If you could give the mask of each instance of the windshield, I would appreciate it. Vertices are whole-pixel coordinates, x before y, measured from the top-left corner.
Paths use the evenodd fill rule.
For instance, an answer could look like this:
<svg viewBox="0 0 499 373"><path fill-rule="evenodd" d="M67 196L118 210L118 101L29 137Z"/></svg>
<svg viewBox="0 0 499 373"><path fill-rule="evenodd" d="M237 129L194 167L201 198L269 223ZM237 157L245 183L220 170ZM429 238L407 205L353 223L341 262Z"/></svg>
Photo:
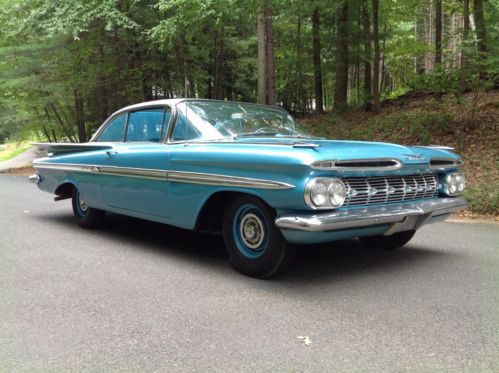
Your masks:
<svg viewBox="0 0 499 373"><path fill-rule="evenodd" d="M194 100L181 102L176 105L178 114L172 137L172 141L199 140L221 140L229 138L254 137L290 137L294 138L309 137L296 121L285 110L266 106L233 102Z"/></svg>

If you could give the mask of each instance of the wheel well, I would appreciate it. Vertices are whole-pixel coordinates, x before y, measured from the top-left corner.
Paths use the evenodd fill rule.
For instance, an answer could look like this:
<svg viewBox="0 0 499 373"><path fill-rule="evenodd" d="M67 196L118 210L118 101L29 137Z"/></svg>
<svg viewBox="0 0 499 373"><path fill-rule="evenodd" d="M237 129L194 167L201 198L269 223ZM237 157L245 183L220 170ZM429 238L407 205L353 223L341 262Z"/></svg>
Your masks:
<svg viewBox="0 0 499 373"><path fill-rule="evenodd" d="M72 183L64 183L57 187L55 191L55 193L57 200L65 199L73 197L72 196L72 194L75 187Z"/></svg>
<svg viewBox="0 0 499 373"><path fill-rule="evenodd" d="M221 232L222 218L225 207L229 201L238 196L247 194L254 196L251 194L236 192L217 192L208 198L201 210L196 223L196 230L208 232Z"/></svg>

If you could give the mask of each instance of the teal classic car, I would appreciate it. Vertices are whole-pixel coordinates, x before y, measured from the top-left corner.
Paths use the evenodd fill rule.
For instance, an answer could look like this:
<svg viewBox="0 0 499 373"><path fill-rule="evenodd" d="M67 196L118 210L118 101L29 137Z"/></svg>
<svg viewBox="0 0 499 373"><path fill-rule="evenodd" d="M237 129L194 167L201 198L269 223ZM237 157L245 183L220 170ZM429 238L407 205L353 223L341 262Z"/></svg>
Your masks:
<svg viewBox="0 0 499 373"><path fill-rule="evenodd" d="M107 211L167 224L186 229L222 233L232 265L246 275L262 278L271 277L292 261L298 244L326 243L344 239L357 238L371 246L392 250L406 244L423 224L444 220L452 212L466 207L465 200L460 196L466 182L460 170L461 159L448 148L437 146L403 146L385 143L353 141L336 141L308 136L288 113L280 108L244 103L194 99L168 99L132 105L116 112L103 124L87 144L37 144L49 154L33 163L37 173L29 177L41 189L56 195L55 200L71 199L75 217L81 226L91 228L98 226Z"/></svg>

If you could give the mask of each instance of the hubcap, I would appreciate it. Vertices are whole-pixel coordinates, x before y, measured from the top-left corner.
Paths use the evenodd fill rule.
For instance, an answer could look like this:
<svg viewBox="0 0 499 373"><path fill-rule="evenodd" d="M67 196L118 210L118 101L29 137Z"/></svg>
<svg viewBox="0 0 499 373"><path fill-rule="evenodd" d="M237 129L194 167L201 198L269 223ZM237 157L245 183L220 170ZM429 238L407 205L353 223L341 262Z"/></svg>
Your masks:
<svg viewBox="0 0 499 373"><path fill-rule="evenodd" d="M264 237L264 229L263 224L259 217L252 213L247 213L241 221L240 226L241 237L245 245L252 249L256 250L258 249L262 250L264 248L259 248L263 241Z"/></svg>
<svg viewBox="0 0 499 373"><path fill-rule="evenodd" d="M86 212L88 208L87 204L82 200L80 194L78 197L79 208L80 208L82 212Z"/></svg>
<svg viewBox="0 0 499 373"><path fill-rule="evenodd" d="M239 207L234 216L234 219L232 225L232 231L235 243L241 254L250 259L256 259L264 255L268 247L269 237L269 227L265 217L260 208L251 203L247 203Z"/></svg>

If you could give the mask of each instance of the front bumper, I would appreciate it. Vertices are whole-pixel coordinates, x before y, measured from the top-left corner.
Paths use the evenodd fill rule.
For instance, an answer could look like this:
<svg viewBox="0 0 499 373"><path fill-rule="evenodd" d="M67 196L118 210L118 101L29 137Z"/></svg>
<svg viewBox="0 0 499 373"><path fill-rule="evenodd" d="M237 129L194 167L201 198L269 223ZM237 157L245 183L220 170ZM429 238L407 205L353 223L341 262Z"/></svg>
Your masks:
<svg viewBox="0 0 499 373"><path fill-rule="evenodd" d="M318 214L304 214L282 215L276 218L275 223L279 228L287 230L296 230L310 232L326 232L382 225L387 225L383 232L386 236L401 231L417 229L426 223L443 220L452 212L466 208L468 203L461 197L455 198L436 198L429 200L421 200L381 206L371 206L364 208L353 208L346 210L340 210Z"/></svg>

